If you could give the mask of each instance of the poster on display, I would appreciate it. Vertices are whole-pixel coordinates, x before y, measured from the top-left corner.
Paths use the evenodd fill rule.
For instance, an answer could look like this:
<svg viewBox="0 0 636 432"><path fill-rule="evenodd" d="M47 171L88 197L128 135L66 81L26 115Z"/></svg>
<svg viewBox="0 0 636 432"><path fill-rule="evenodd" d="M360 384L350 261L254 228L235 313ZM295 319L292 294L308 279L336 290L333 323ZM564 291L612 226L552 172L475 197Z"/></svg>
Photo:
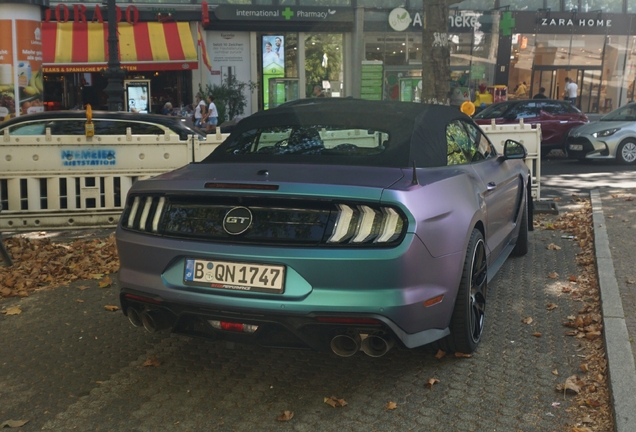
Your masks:
<svg viewBox="0 0 636 432"><path fill-rule="evenodd" d="M40 22L32 20L0 20L0 119L7 119L14 116L44 111L43 96L42 46ZM16 50L12 50L15 44Z"/></svg>
<svg viewBox="0 0 636 432"><path fill-rule="evenodd" d="M43 94L42 46L41 35L41 24L39 21L25 20L16 20L16 29L17 51L16 55L17 63L15 63L17 71L13 71L17 78L17 83L20 108L20 114L30 114L44 111Z"/></svg>
<svg viewBox="0 0 636 432"><path fill-rule="evenodd" d="M150 105L150 80L125 80L124 82L127 112L142 113L147 114L151 108Z"/></svg>
<svg viewBox="0 0 636 432"><path fill-rule="evenodd" d="M250 32L218 31L206 31L207 45L210 60L213 70L211 74L207 74L207 83L211 85L221 86L226 83L230 77L235 78L237 82L248 83L252 81L251 70L250 45ZM248 88L243 91L247 104L243 115L252 113L252 93ZM203 71L206 69L202 68L199 70ZM202 83L205 88L205 81Z"/></svg>
<svg viewBox="0 0 636 432"><path fill-rule="evenodd" d="M263 89L263 95L264 109L269 109L269 80L273 78L281 78L285 76L284 42L284 36L276 35L268 35L262 37Z"/></svg>
<svg viewBox="0 0 636 432"><path fill-rule="evenodd" d="M13 57L12 34L12 20L0 20L0 121L10 118L11 114L15 114L15 101L13 77Z"/></svg>

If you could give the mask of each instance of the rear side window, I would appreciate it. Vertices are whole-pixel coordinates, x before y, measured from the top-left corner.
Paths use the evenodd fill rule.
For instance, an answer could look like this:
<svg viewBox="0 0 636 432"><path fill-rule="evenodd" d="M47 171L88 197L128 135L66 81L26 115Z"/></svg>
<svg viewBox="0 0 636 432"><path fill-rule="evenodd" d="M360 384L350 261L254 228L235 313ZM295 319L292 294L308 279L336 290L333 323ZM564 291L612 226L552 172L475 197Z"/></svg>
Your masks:
<svg viewBox="0 0 636 432"><path fill-rule="evenodd" d="M98 135L125 135L129 126L131 129L131 133L135 135L165 135L164 129L156 125L146 123L111 120L101 120L99 119L94 121L95 125L95 133Z"/></svg>
<svg viewBox="0 0 636 432"><path fill-rule="evenodd" d="M564 103L557 101L549 101L545 102L540 102L540 109L550 114L555 115L559 115L568 114L576 112L571 103Z"/></svg>
<svg viewBox="0 0 636 432"><path fill-rule="evenodd" d="M539 116L540 108L536 102L529 102L525 103L520 103L516 105L513 109L506 113L505 118L512 120L516 120L535 117Z"/></svg>
<svg viewBox="0 0 636 432"><path fill-rule="evenodd" d="M44 135L47 125L48 121L38 121L32 122L20 123L9 127L9 133L12 135L24 136L39 135Z"/></svg>

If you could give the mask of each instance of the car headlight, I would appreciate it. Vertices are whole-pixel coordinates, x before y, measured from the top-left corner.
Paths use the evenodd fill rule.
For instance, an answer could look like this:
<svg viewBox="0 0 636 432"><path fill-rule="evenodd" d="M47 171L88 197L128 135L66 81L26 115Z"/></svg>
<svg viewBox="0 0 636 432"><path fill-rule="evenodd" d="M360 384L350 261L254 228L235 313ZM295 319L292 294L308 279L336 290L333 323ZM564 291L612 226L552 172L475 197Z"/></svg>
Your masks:
<svg viewBox="0 0 636 432"><path fill-rule="evenodd" d="M610 136L614 134L621 129L619 128L611 128L613 129L608 129L601 131L593 133L592 136L596 138L605 137Z"/></svg>

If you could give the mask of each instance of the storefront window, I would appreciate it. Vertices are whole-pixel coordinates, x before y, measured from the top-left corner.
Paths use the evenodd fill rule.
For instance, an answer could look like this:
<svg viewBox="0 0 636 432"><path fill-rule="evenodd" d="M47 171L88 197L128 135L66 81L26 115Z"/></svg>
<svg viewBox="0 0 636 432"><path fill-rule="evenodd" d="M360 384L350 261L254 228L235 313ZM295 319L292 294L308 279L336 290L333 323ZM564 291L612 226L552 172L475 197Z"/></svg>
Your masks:
<svg viewBox="0 0 636 432"><path fill-rule="evenodd" d="M527 11L533 11L545 8L544 7L543 0L500 0L500 7L506 6L510 6L510 10Z"/></svg>
<svg viewBox="0 0 636 432"><path fill-rule="evenodd" d="M351 0L279 0L279 5L295 5L297 4L301 6L351 6Z"/></svg>
<svg viewBox="0 0 636 432"><path fill-rule="evenodd" d="M320 86L323 96L330 97L343 97L343 35L340 33L314 33L306 36L305 41L305 68L306 94L308 97L315 96L319 96L316 86Z"/></svg>
<svg viewBox="0 0 636 432"><path fill-rule="evenodd" d="M551 10L556 12L561 10L561 1L559 0L547 0L546 4L547 8Z"/></svg>
<svg viewBox="0 0 636 432"><path fill-rule="evenodd" d="M601 10L605 13L622 13L623 7L623 0L582 0L581 11L584 12L588 12L597 10Z"/></svg>
<svg viewBox="0 0 636 432"><path fill-rule="evenodd" d="M453 7L457 7L460 10L490 10L494 8L495 4L494 0L465 0L453 5Z"/></svg>
<svg viewBox="0 0 636 432"><path fill-rule="evenodd" d="M367 7L380 7L390 9L399 7L403 7L405 2L402 0L357 0L357 5ZM415 5L417 9L422 9L422 4L420 0L419 5Z"/></svg>

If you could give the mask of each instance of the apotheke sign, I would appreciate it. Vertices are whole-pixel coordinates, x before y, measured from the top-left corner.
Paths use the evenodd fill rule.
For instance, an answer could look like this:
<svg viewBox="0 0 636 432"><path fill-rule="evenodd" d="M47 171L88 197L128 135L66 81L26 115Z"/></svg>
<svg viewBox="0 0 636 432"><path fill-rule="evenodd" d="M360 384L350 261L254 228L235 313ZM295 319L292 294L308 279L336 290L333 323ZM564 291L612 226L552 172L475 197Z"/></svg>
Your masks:
<svg viewBox="0 0 636 432"><path fill-rule="evenodd" d="M227 5L223 4L214 9L214 14L218 20L227 20L284 21L321 22L327 21L353 22L353 10L346 8L312 7L302 7L292 6L278 7Z"/></svg>
<svg viewBox="0 0 636 432"><path fill-rule="evenodd" d="M390 27L396 31L403 31L409 29L409 27L420 29L422 28L422 12L415 12L413 16L404 8L394 8L389 14L388 22ZM479 13L467 13L463 12L459 15L453 15L449 16L449 29L471 29L478 28L481 24L478 18L483 14Z"/></svg>

